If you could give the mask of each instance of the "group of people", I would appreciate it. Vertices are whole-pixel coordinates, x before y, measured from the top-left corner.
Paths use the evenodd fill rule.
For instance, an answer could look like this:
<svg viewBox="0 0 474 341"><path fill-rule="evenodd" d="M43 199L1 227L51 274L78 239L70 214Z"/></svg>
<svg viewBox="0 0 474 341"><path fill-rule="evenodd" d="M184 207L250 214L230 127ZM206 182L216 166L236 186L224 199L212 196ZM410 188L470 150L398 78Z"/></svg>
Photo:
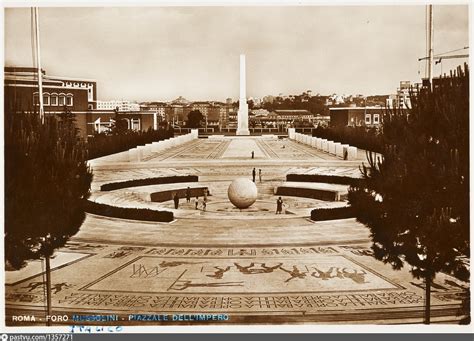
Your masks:
<svg viewBox="0 0 474 341"><path fill-rule="evenodd" d="M208 190L206 187L203 192L203 198L202 203L199 199L199 196L196 196L195 201L195 210L199 209L199 206L201 206L203 211L205 211L207 206L207 202ZM179 208L179 197L178 192L173 192L172 196L173 198L175 210ZM189 203L191 202L191 188L188 186L186 190L186 202Z"/></svg>
<svg viewBox="0 0 474 341"><path fill-rule="evenodd" d="M254 180L252 180L255 184L256 179L256 175L257 173L256 168L253 168L252 173L252 179ZM262 182L262 170L260 169L258 170L259 182Z"/></svg>

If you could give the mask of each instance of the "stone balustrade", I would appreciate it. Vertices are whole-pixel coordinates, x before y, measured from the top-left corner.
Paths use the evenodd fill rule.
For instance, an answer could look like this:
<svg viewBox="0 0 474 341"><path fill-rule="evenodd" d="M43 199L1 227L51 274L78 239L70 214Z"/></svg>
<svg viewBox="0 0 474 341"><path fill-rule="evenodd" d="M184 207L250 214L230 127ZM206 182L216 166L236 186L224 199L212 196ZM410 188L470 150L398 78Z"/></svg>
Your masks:
<svg viewBox="0 0 474 341"><path fill-rule="evenodd" d="M318 150L341 158L347 160L353 160L357 159L357 155L358 151L356 147L349 146L349 145L334 141L329 141L329 140L317 137L314 137L296 132L294 128L288 128L288 133L289 139L294 140L297 142L310 146Z"/></svg>
<svg viewBox="0 0 474 341"><path fill-rule="evenodd" d="M152 154L162 152L170 148L179 146L183 144L191 141L198 138L198 129L192 129L191 132L185 135L178 136L149 144L144 145L133 148L128 151L129 159L130 162L138 162L148 157Z"/></svg>

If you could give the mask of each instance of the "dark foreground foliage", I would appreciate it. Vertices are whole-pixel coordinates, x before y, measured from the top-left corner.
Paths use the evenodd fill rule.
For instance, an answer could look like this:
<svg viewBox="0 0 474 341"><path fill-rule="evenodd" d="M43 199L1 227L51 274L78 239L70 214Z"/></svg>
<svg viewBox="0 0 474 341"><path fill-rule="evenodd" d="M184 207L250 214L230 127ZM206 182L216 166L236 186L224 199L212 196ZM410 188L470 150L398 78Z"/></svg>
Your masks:
<svg viewBox="0 0 474 341"><path fill-rule="evenodd" d="M412 109L407 112L389 111L383 117L383 159L369 158L369 166L362 169L365 183L350 188L349 200L356 213L358 220L369 227L372 235L374 256L397 270L408 263L414 276L425 280L427 304L425 319L429 324L430 288L436 273L442 271L464 280L469 280L468 260L470 255L469 240L469 73L467 67L463 72L459 67L457 74L442 79L432 91L428 88L421 89L417 96L412 96Z"/></svg>
<svg viewBox="0 0 474 341"><path fill-rule="evenodd" d="M56 248L62 247L70 237L77 233L85 217L83 202L89 195L92 173L87 164L87 151L84 142L78 138L73 116L66 113L58 118L47 116L43 125L38 114L5 114L5 259L12 268L21 268L27 260L51 256Z"/></svg>

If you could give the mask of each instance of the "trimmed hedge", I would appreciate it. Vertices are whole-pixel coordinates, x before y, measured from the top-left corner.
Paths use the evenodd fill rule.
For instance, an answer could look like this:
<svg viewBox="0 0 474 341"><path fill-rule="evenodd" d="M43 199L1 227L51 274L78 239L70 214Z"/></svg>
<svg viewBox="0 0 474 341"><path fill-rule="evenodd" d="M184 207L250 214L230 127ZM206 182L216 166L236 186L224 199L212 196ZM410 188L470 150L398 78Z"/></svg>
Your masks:
<svg viewBox="0 0 474 341"><path fill-rule="evenodd" d="M146 221L167 222L171 222L174 218L173 213L168 211L157 211L148 209L138 208L126 208L107 205L86 200L85 211L89 213L103 216L135 220Z"/></svg>
<svg viewBox="0 0 474 341"><path fill-rule="evenodd" d="M335 220L340 219L355 218L355 212L353 208L349 206L345 207L329 208L313 209L311 212L311 220L316 221Z"/></svg>
<svg viewBox="0 0 474 341"><path fill-rule="evenodd" d="M125 151L135 147L163 140L174 136L173 130L167 130L163 129L155 130L150 129L147 131L127 131L124 133L112 135L106 134L97 134L87 139L88 158L92 159Z"/></svg>
<svg viewBox="0 0 474 341"><path fill-rule="evenodd" d="M311 174L287 174L286 181L303 182L316 182L336 184L347 185L355 186L356 187L361 184L362 179L358 178L354 178L345 176L333 175Z"/></svg>
<svg viewBox="0 0 474 341"><path fill-rule="evenodd" d="M175 176L159 177L140 179L130 180L119 182L108 183L101 186L100 189L102 191L108 191L125 188L132 187L145 186L163 184L173 183L198 182L198 176L190 175L184 176Z"/></svg>

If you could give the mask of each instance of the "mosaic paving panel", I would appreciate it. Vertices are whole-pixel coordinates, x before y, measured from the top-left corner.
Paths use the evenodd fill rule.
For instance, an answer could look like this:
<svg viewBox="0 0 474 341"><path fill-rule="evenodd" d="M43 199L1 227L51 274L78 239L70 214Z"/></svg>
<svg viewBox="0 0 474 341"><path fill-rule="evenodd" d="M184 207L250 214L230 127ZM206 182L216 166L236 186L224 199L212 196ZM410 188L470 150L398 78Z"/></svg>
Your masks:
<svg viewBox="0 0 474 341"><path fill-rule="evenodd" d="M395 289L400 288L377 274L343 256L320 256L309 259L305 258L274 258L268 261L244 260L235 258L223 259L209 259L203 258L198 261L194 259L149 257L139 257L118 268L83 288L96 291L141 292L145 291L153 293L188 292L203 292L225 293L242 292L249 293L316 292L349 291ZM266 284L262 291L262 283Z"/></svg>

